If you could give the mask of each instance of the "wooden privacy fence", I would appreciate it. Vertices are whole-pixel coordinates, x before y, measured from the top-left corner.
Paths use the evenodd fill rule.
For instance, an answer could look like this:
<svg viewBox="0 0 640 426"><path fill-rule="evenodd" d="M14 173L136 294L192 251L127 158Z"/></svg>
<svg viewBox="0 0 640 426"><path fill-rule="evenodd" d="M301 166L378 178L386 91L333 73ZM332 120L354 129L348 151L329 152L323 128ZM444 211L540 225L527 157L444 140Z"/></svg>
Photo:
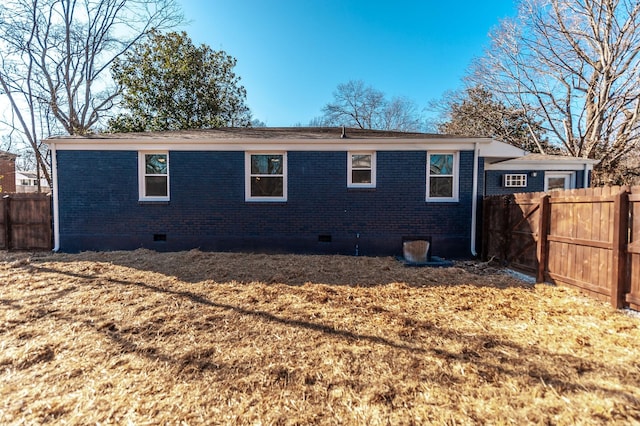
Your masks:
<svg viewBox="0 0 640 426"><path fill-rule="evenodd" d="M498 259L505 265L536 275L536 282L548 281L578 288L595 298L610 301L615 308L628 307L640 311L640 187L606 187L600 188L572 190L485 197L483 205L483 238L482 255L484 259Z"/></svg>
<svg viewBox="0 0 640 426"><path fill-rule="evenodd" d="M6 194L0 198L0 249L9 250L51 250L52 244L51 197L47 194Z"/></svg>

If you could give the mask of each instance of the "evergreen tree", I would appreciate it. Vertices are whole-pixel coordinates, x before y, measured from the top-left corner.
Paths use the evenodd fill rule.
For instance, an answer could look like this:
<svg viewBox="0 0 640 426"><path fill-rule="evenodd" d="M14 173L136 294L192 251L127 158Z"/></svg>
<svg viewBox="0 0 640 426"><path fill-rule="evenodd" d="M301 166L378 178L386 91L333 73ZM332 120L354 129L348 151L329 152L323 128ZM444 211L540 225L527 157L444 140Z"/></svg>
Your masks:
<svg viewBox="0 0 640 426"><path fill-rule="evenodd" d="M251 122L251 114L245 103L247 90L239 84L240 78L233 71L237 60L223 51L214 51L207 45L195 46L185 32L161 34L154 32L147 42L137 45L112 67L113 79L122 87L124 112L109 121L109 129L114 132L150 131L249 126Z"/></svg>

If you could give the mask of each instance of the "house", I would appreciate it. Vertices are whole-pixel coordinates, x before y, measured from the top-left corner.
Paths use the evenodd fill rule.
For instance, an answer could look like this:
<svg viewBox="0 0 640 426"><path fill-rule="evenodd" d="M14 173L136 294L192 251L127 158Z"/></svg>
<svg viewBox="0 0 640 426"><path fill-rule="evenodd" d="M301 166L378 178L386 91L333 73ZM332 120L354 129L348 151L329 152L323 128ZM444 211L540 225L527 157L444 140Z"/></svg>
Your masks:
<svg viewBox="0 0 640 426"><path fill-rule="evenodd" d="M538 192L563 189L590 188L591 173L598 160L594 160L567 156L536 154L528 154L523 156L496 162L485 164L485 195L500 195L518 192Z"/></svg>
<svg viewBox="0 0 640 426"><path fill-rule="evenodd" d="M47 181L44 177L38 177L37 172L33 171L16 171L15 176L15 192L20 193L33 193L38 192L38 181L40 184L40 192L45 193L50 193L51 190Z"/></svg>
<svg viewBox="0 0 640 426"><path fill-rule="evenodd" d="M18 155L3 151L0 151L0 193L12 193L16 192L15 179L15 162Z"/></svg>
<svg viewBox="0 0 640 426"><path fill-rule="evenodd" d="M477 240L477 221L485 186L485 168L526 156L525 151L490 138L457 137L428 134L329 128L236 128L192 131L53 137L47 140L52 156L55 249L67 251L133 249L141 247L168 251L198 248L204 250L314 253L338 253L352 255L393 255L401 253L403 241L413 239L429 239L433 255L452 258L474 256Z"/></svg>

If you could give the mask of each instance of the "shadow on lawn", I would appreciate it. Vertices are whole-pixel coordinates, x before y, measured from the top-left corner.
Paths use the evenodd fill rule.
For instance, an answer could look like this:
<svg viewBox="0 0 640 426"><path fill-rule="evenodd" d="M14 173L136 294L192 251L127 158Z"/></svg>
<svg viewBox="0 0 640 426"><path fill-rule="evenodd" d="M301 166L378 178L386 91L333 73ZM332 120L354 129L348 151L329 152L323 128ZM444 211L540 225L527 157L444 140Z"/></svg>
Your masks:
<svg viewBox="0 0 640 426"><path fill-rule="evenodd" d="M495 383L499 388L507 376L522 382L527 386L539 386L541 382L549 391L560 394L575 392L596 392L599 398L614 398L629 406L640 416L640 401L632 394L616 389L620 384L636 387L640 380L640 370L621 365L613 365L564 353L555 353L544 350L534 344L524 346L508 339L486 333L463 334L453 327L417 321L408 315L384 310L380 314L389 316L388 321L404 324L407 332L390 337L382 337L358 332L296 317L289 317L263 309L253 309L220 300L215 301L199 293L144 282L71 272L42 265L30 265L37 272L64 274L82 281L75 285L80 288L85 285L108 292L119 293L125 290L137 290L150 295L166 297L166 311L170 312L175 299L190 302L203 308L202 317L210 310L217 312L229 312L264 323L263 333L270 333L269 324L302 329L333 339L342 340L354 345L363 342L376 346L381 345L389 351L392 359L395 355L412 358L416 374L420 374L420 367L436 358L474 368L485 383ZM220 363L213 352L205 352L196 357L176 357L166 349L158 348L155 340L157 323L151 323L145 332L114 320L107 306L102 309L89 309L81 321L87 327L106 335L115 345L114 353L132 353L155 361L159 360L177 365L181 371L196 374L211 370L232 369L241 376L244 368ZM454 384L464 379L444 372L441 376L426 378ZM579 376L594 371L608 380L587 380L576 383ZM52 314L61 320L78 322L79 318L55 310ZM189 318L192 327L202 327L197 322L202 318ZM209 332L215 332L216 323L211 323ZM462 348L456 352L450 348ZM358 362L370 362L363 358ZM432 341L441 342L433 346Z"/></svg>
<svg viewBox="0 0 640 426"><path fill-rule="evenodd" d="M456 262L454 267L435 268L406 266L393 257L360 257L336 255L292 255L204 252L197 250L163 253L140 249L126 252L91 252L74 255L59 254L51 257L51 261L72 262L83 260L108 263L143 271L148 271L174 277L184 282L195 283L204 281L225 282L279 284L297 286L309 283L368 287L398 282L414 287L467 284L477 286L487 286L499 288L515 287L530 288L530 284L506 274L502 270L480 262Z"/></svg>

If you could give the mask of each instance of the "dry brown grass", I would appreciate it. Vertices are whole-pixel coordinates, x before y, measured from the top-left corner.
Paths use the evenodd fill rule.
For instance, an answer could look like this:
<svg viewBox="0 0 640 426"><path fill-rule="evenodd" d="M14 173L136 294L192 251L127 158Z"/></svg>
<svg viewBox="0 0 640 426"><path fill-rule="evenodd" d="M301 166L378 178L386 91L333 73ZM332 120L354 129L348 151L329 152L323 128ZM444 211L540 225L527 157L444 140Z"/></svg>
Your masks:
<svg viewBox="0 0 640 426"><path fill-rule="evenodd" d="M65 254L0 254L0 424L371 424L559 424L640 423L640 320L566 289L545 285L529 286L508 275L468 262L447 269L407 268L390 258L363 258L332 256L277 256L191 252L161 254L140 250L132 252Z"/></svg>

